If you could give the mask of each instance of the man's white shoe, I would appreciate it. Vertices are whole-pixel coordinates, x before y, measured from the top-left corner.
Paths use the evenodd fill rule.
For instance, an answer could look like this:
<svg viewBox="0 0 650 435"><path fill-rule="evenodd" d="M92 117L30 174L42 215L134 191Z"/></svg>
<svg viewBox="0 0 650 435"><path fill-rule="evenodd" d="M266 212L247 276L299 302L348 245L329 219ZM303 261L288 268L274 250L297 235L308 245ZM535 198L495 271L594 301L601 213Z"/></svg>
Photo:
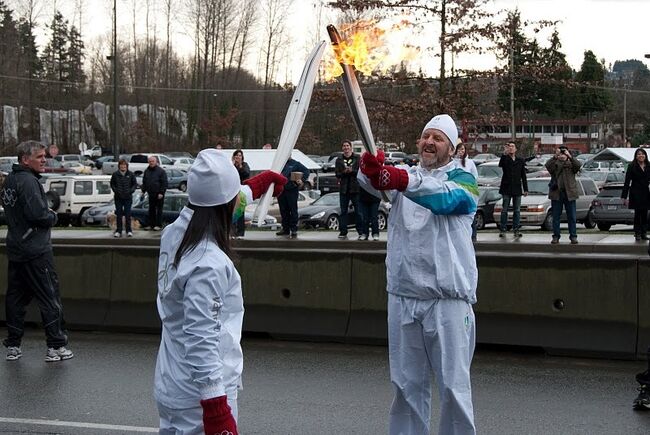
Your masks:
<svg viewBox="0 0 650 435"><path fill-rule="evenodd" d="M121 237L121 233L119 232L115 232L114 235L115 238L119 238Z"/></svg>
<svg viewBox="0 0 650 435"><path fill-rule="evenodd" d="M6 360L9 361L14 361L20 359L22 355L22 352L20 347L10 346L7 349Z"/></svg>
<svg viewBox="0 0 650 435"><path fill-rule="evenodd" d="M127 237L133 237L133 233L132 232L128 232L127 235Z"/></svg>
<svg viewBox="0 0 650 435"><path fill-rule="evenodd" d="M74 355L72 351L62 346L56 349L54 348L48 348L45 359L45 362L55 362L70 359L74 357Z"/></svg>

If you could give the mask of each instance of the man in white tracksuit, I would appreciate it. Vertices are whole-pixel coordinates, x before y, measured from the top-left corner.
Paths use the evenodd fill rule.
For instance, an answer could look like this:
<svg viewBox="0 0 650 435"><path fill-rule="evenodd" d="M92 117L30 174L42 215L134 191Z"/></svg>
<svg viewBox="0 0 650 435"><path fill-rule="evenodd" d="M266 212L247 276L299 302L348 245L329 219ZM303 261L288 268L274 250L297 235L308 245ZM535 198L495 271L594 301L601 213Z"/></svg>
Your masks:
<svg viewBox="0 0 650 435"><path fill-rule="evenodd" d="M438 115L427 123L418 142L420 166L402 169L383 165L383 154L375 157L366 152L362 157L359 181L365 189L389 190L392 206L389 222L386 264L387 270L389 354L391 380L396 391L390 412L389 435L429 435L431 400L431 374L435 375L441 404L439 431L440 435L459 434L475 434L470 377L470 367L475 345L475 321L472 305L476 302L477 270L471 234L471 226L476 208L478 190L475 177L452 158L458 134L454 121L447 115Z"/></svg>

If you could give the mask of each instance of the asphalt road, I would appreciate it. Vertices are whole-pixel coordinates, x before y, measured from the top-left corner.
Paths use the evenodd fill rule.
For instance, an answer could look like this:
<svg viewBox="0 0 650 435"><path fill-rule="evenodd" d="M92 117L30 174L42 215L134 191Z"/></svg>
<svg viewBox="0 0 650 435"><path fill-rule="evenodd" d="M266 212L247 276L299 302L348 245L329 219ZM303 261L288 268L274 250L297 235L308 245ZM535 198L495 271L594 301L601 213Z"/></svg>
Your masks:
<svg viewBox="0 0 650 435"><path fill-rule="evenodd" d="M29 330L23 346L24 357L18 362L0 361L0 434L121 434L156 433L157 415L151 391L158 337L153 335L71 332L71 347L77 353L74 359L61 363L47 364L42 360L45 352L41 330ZM247 337L244 341L245 363L244 387L239 400L241 434L387 434L387 413L392 395L388 377L387 350L384 346L369 346L292 342ZM472 367L476 423L481 434L650 434L650 413L632 412L631 403L636 394L634 374L644 368L645 362L549 357L540 352L508 349L479 348ZM433 403L434 434L436 433L437 403Z"/></svg>

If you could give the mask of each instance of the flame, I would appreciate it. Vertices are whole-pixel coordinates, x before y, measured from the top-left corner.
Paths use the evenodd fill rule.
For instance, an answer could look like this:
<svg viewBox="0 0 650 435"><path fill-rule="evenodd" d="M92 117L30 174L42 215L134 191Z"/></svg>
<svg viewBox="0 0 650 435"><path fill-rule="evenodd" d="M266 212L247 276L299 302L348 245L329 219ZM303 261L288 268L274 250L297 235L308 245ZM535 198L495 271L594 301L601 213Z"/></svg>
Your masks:
<svg viewBox="0 0 650 435"><path fill-rule="evenodd" d="M409 43L408 38L413 35L410 29L411 23L405 20L394 23L371 21L360 21L342 27L342 34L350 33L347 39L343 40L337 47L332 46L332 50L326 56L323 62L324 80L331 81L344 73L340 64L352 65L356 70L365 75L369 76L376 72L384 73L393 67L415 59L419 51L416 47Z"/></svg>

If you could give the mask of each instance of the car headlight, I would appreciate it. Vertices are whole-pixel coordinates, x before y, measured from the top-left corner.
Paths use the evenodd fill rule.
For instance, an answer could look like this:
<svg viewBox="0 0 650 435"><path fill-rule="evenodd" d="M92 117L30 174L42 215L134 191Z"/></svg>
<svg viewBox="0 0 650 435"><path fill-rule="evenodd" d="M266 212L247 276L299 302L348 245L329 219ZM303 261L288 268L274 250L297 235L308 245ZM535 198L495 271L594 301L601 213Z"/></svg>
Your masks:
<svg viewBox="0 0 650 435"><path fill-rule="evenodd" d="M324 211L317 213L311 216L311 219L319 219L323 217L324 217L325 213Z"/></svg>

